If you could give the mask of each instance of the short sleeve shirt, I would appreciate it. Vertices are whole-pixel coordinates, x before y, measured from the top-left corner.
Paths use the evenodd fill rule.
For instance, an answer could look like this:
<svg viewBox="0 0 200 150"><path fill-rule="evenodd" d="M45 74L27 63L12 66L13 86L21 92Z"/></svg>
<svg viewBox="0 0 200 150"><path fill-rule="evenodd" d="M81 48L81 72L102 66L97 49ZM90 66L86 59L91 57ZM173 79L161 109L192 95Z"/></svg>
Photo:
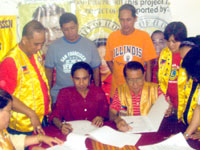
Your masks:
<svg viewBox="0 0 200 150"><path fill-rule="evenodd" d="M63 37L57 40L49 46L46 56L45 61L45 67L48 68L55 68L56 70L56 79L54 87L51 90L51 94L53 101L53 103L55 103L59 90L65 87L73 86L73 83L71 79L71 68L74 63L78 62L83 61L89 64L93 69L100 66L101 62L101 60L96 47L94 43L88 39L80 36L80 37L77 41L72 43L68 41Z"/></svg>

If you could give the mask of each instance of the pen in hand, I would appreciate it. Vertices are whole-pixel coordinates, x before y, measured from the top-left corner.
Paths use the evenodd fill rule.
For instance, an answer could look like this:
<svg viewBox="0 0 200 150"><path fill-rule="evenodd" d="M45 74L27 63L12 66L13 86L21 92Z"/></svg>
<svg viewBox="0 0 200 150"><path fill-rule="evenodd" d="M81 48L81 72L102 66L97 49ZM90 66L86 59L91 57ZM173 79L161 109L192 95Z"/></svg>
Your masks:
<svg viewBox="0 0 200 150"><path fill-rule="evenodd" d="M73 129L72 128L70 124L69 124L64 120L62 123L64 127L64 131L65 129L68 130L68 134L72 132Z"/></svg>
<svg viewBox="0 0 200 150"><path fill-rule="evenodd" d="M135 123L132 121L133 122L129 122L128 125Z"/></svg>

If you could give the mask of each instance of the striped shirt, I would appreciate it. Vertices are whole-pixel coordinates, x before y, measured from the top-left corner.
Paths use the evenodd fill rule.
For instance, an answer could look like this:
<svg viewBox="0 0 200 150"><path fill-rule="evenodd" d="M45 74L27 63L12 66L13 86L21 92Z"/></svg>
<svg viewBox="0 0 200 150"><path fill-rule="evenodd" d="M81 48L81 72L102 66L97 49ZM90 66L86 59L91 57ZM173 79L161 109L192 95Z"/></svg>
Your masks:
<svg viewBox="0 0 200 150"><path fill-rule="evenodd" d="M131 91L132 100L133 112L134 116L139 115L141 115L140 110L140 100L142 92L142 89L141 89L138 94L139 95L135 95L131 90L130 93ZM127 111L127 108L123 107L120 102L118 92L118 90L116 90L113 97L113 101L111 105L110 104L110 108L114 109L118 112L123 111ZM159 86L158 91L158 95L159 97L162 93L163 95L163 93L160 88Z"/></svg>

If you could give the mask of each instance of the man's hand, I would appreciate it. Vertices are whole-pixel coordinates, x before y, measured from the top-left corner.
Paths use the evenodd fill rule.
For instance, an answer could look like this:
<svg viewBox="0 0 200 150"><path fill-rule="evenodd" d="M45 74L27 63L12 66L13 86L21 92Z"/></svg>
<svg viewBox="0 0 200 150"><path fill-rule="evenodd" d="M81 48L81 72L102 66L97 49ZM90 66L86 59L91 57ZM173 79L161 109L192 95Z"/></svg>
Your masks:
<svg viewBox="0 0 200 150"><path fill-rule="evenodd" d="M72 129L71 125L67 123L63 123L61 126L60 131L61 129L62 134L67 135L71 132L72 132L73 129Z"/></svg>
<svg viewBox="0 0 200 150"><path fill-rule="evenodd" d="M165 113L165 117L167 117L171 116L173 111L173 107L171 107L169 106Z"/></svg>
<svg viewBox="0 0 200 150"><path fill-rule="evenodd" d="M121 118L117 118L119 119L115 120L116 125L119 131L126 132L132 129L133 128L129 126L126 122L126 121Z"/></svg>
<svg viewBox="0 0 200 150"><path fill-rule="evenodd" d="M42 128L39 118L35 112L33 110L30 116L29 115L31 123L34 129L34 133L36 134L36 133L40 134L45 135L45 133L43 129Z"/></svg>
<svg viewBox="0 0 200 150"><path fill-rule="evenodd" d="M104 122L102 117L98 116L96 117L92 120L92 124L98 127L101 127L102 126Z"/></svg>

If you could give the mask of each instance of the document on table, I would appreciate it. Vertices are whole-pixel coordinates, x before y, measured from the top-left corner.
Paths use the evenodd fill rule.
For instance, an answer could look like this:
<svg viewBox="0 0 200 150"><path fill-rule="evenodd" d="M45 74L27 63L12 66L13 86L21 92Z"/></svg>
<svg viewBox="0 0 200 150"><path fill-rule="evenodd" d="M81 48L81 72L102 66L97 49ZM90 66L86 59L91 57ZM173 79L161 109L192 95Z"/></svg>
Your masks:
<svg viewBox="0 0 200 150"><path fill-rule="evenodd" d="M87 134L92 131L97 129L99 128L94 125L92 125L92 122L87 120L78 120L74 121L70 121L66 123L72 124L71 125L73 129L72 133L84 135Z"/></svg>
<svg viewBox="0 0 200 150"><path fill-rule="evenodd" d="M139 149L142 150L194 150L193 148L189 146L182 133L179 133L175 135L162 142L156 144L144 146L139 146Z"/></svg>
<svg viewBox="0 0 200 150"><path fill-rule="evenodd" d="M124 132L120 132L111 128L107 126L104 126L100 128L89 133L89 137L104 144L115 146L120 148L126 145L132 145L134 146L137 142L141 136L140 134L129 134Z"/></svg>
<svg viewBox="0 0 200 150"><path fill-rule="evenodd" d="M67 137L67 139L63 145L59 146L58 145L48 149L49 150L57 150L66 149L68 148L69 150L74 149L82 150L86 149L85 142L86 138L88 138L88 137L104 144L110 145L118 147L122 147L126 145L135 145L141 136L140 134L132 134L120 132L111 128L107 126L105 126L98 128L96 126L94 130L93 126L90 121L80 120L81 121L67 122L70 123L72 125L73 131ZM80 135L79 133L80 130Z"/></svg>
<svg viewBox="0 0 200 150"><path fill-rule="evenodd" d="M164 116L166 111L169 106L168 102L165 99L164 95L160 95L155 103L150 110L147 116L122 116L122 117L133 129L127 132L130 133L136 133L153 132L157 132L159 128Z"/></svg>
<svg viewBox="0 0 200 150"><path fill-rule="evenodd" d="M125 145L135 145L136 143L139 139L141 135L131 135L117 131L107 126L102 126L104 127L99 128L93 125L92 126L92 122L87 120L76 120L78 121L74 121L66 122L70 124L71 124L73 129L72 133L74 133L74 135L86 135L93 139L94 139L104 144L112 145L113 146L122 147Z"/></svg>
<svg viewBox="0 0 200 150"><path fill-rule="evenodd" d="M57 145L53 147L46 149L49 150L87 150L87 148L85 144L85 141L88 136L78 134L74 133L70 133L67 137L67 139L64 143L63 145Z"/></svg>

